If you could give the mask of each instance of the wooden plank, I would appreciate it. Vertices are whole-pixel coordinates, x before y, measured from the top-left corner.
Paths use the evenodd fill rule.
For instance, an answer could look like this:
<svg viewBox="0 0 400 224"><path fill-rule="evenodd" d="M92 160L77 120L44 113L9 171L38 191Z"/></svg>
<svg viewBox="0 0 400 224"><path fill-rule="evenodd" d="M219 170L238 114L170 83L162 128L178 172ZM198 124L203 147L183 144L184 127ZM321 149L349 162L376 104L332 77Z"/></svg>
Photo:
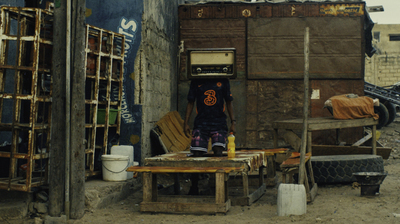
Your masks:
<svg viewBox="0 0 400 224"><path fill-rule="evenodd" d="M274 156L268 156L267 159L267 172L266 185L269 186L275 186L276 184L275 178L276 174L276 170Z"/></svg>
<svg viewBox="0 0 400 224"><path fill-rule="evenodd" d="M163 142L167 149L171 152L171 147L173 146L173 142L171 140L169 136L172 135L172 134L169 129L165 123L162 123L158 125L161 130L162 134L160 136Z"/></svg>
<svg viewBox="0 0 400 224"><path fill-rule="evenodd" d="M371 118L358 119L344 120L337 120L332 117L317 117L308 119L308 125L309 123L308 131L317 130L324 130L335 129L355 127L369 126L378 124L378 121ZM281 129L300 130L302 127L302 119L292 119L290 120L277 121L272 124L273 129Z"/></svg>
<svg viewBox="0 0 400 224"><path fill-rule="evenodd" d="M317 184L315 183L312 187L310 191L307 195L307 202L310 202L314 201L315 197L317 196L318 188Z"/></svg>
<svg viewBox="0 0 400 224"><path fill-rule="evenodd" d="M180 141L182 145L186 146L183 150L187 149L191 142L191 138L190 137L186 137L185 133L183 131L183 122L184 122L177 111L173 111L175 112L169 115L170 119L175 128L177 132L177 137L178 141Z"/></svg>
<svg viewBox="0 0 400 224"><path fill-rule="evenodd" d="M59 7L54 8L54 21L56 21L57 25L53 27L53 50L58 53L52 54L52 82L52 103L51 126L50 132L51 138L51 142L49 170L49 196L49 215L55 217L59 217L64 210L65 194L65 159L66 151L65 147L66 143L65 139L66 133L65 124L66 112L65 114L66 94L66 45L66 4L60 4Z"/></svg>
<svg viewBox="0 0 400 224"><path fill-rule="evenodd" d="M261 151L273 153L276 154L285 154L288 150L288 148L276 148L272 149L264 149Z"/></svg>
<svg viewBox="0 0 400 224"><path fill-rule="evenodd" d="M152 173L148 172L144 172L146 173L143 173L143 201L145 202L149 202L154 201L152 195L152 185L153 177Z"/></svg>
<svg viewBox="0 0 400 224"><path fill-rule="evenodd" d="M219 171L215 174L216 184L216 192L215 194L216 204L221 204L225 202L225 187L226 189L225 182L225 175L226 175L223 171Z"/></svg>
<svg viewBox="0 0 400 224"><path fill-rule="evenodd" d="M227 173L235 171L237 172L242 171L242 168L238 167L169 167L149 166L130 166L132 167L128 167L126 171L131 172L142 172L163 173L215 173L218 171L222 171L225 173Z"/></svg>
<svg viewBox="0 0 400 224"><path fill-rule="evenodd" d="M208 196L200 195L202 196L192 195L158 195L157 202L165 202L184 203L215 203L215 196Z"/></svg>
<svg viewBox="0 0 400 224"><path fill-rule="evenodd" d="M300 158L297 152L294 152L290 158L289 158L281 164L281 168L296 167L298 167L300 163ZM305 156L305 162L307 162L311 157L311 153L307 153Z"/></svg>
<svg viewBox="0 0 400 224"><path fill-rule="evenodd" d="M231 206L231 202L229 199L227 202L220 204L197 203L186 203L152 202L144 202L140 203L140 212L151 212L174 213L186 213L205 214L226 213Z"/></svg>
<svg viewBox="0 0 400 224"><path fill-rule="evenodd" d="M358 141L351 145L354 146L359 146L366 142L367 141L372 138L372 133L368 133L368 135L367 135Z"/></svg>
<svg viewBox="0 0 400 224"><path fill-rule="evenodd" d="M248 199L248 204L246 204L250 206L253 202L254 202L259 199L262 195L264 195L266 188L266 186L264 182L259 188L248 196L249 200Z"/></svg>
<svg viewBox="0 0 400 224"><path fill-rule="evenodd" d="M70 167L70 219L79 219L83 217L85 213L85 152L85 146L82 142L85 135L85 110L85 102L82 100L85 99L85 74L86 70L85 59L85 53L84 55L86 45L84 41L83 41L86 37L85 15L80 12L86 10L86 1L79 0L74 2L74 10L72 10L72 22L74 28L71 31L72 42L71 43L71 56L73 59L71 62L71 113L70 111L71 120L70 153L71 157L70 164L65 164ZM108 130L105 129L104 138L107 138ZM106 141L103 146L107 145Z"/></svg>
<svg viewBox="0 0 400 224"><path fill-rule="evenodd" d="M263 185L265 180L264 177L264 171L265 167L263 166L262 165L259 169L259 176L258 174L259 178L259 186L262 186Z"/></svg>
<svg viewBox="0 0 400 224"><path fill-rule="evenodd" d="M338 155L352 155L367 154L371 154L372 148L371 146L345 146L323 145L313 145L312 148L313 154L311 155L315 156L319 156ZM392 149L393 148L377 147L377 155L381 155L383 159L388 159L391 153Z"/></svg>
<svg viewBox="0 0 400 224"><path fill-rule="evenodd" d="M243 172L242 174L243 188L243 196L247 197L249 194L248 174L247 172Z"/></svg>
<svg viewBox="0 0 400 224"><path fill-rule="evenodd" d="M164 128L167 128L168 130L168 134L167 136L176 147L180 149L179 151L182 151L186 149L187 147L180 139L183 133L183 127L179 128L177 128L173 121L171 116L169 115L167 116L166 117L166 123L163 124ZM182 133L179 132L181 131Z"/></svg>

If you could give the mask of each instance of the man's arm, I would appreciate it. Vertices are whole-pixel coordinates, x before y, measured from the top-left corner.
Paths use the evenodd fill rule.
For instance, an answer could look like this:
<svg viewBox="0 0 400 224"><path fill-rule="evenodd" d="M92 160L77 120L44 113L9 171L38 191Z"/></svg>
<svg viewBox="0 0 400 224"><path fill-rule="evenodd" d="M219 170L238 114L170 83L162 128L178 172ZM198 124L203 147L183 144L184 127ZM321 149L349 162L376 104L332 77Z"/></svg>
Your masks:
<svg viewBox="0 0 400 224"><path fill-rule="evenodd" d="M234 101L226 101L227 108L228 114L230 118L231 121L230 132L234 132L232 133L236 134L236 126L235 128L236 122L233 109L233 104L232 102Z"/></svg>
<svg viewBox="0 0 400 224"><path fill-rule="evenodd" d="M190 137L190 129L189 122L191 114L193 110L194 105L194 101L188 101L184 122L184 132L187 137Z"/></svg>

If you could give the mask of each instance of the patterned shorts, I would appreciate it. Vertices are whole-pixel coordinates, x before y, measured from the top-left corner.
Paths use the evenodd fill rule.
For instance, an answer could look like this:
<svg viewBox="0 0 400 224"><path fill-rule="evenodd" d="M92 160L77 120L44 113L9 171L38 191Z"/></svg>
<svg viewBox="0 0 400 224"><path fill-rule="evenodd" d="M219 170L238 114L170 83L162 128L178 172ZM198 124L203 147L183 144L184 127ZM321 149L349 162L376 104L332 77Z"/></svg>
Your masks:
<svg viewBox="0 0 400 224"><path fill-rule="evenodd" d="M208 144L209 139L211 138L212 143L212 147L217 146L221 146L225 148L226 148L226 139L227 131L205 131L198 129L194 129L192 135L191 147L190 150L193 151L200 151L207 152Z"/></svg>

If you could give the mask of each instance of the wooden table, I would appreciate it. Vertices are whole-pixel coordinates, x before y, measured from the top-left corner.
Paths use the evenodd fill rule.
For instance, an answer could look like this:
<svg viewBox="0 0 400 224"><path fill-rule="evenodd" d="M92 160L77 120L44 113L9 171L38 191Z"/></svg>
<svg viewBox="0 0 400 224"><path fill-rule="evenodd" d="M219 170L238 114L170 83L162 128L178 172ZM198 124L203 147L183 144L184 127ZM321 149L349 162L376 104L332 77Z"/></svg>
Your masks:
<svg viewBox="0 0 400 224"><path fill-rule="evenodd" d="M331 117L321 117L317 118L308 118L307 141L307 152L311 152L312 140L312 131L321 130L339 129L356 127L371 126L373 127L372 134L372 154L376 155L376 125L378 124L378 120L374 120L373 118L353 119L345 120L338 120ZM274 148L278 147L278 129L299 130L303 129L303 119L293 119L289 120L277 121L272 124L274 131Z"/></svg>
<svg viewBox="0 0 400 224"><path fill-rule="evenodd" d="M270 154L265 152L262 150L244 150L242 151L236 151L236 157L232 159L228 159L225 151L223 157L212 157L211 155L207 155L204 157L190 157L188 151L174 153L170 153L145 159L145 166L166 167L180 169L184 168L203 167L227 167L239 168L237 174L241 174L243 185L243 194L239 197L230 197L221 207L220 205L216 207L214 202L205 204L206 198L205 196L192 196L176 195L157 197L157 201L153 201L150 203L141 203L141 211L154 211L155 207L160 212L181 212L176 209L177 203L182 202L180 206L183 208L184 204L189 205L190 203L192 209L189 211L187 205L185 212L194 213L209 213L226 212L229 208L231 204L236 205L249 205L259 198L264 194L266 187L264 179L263 170L267 165L267 159ZM259 185L257 190L251 193L249 191L249 183L248 178L249 172L258 171L259 171ZM216 188L223 188L219 186L222 182L217 182L216 178ZM171 200L174 201L174 208L171 209ZM196 202L191 203L190 200L194 200L196 198ZM153 189L151 194L157 194ZM223 184L227 185L227 181ZM169 205L165 205L166 203L170 203Z"/></svg>

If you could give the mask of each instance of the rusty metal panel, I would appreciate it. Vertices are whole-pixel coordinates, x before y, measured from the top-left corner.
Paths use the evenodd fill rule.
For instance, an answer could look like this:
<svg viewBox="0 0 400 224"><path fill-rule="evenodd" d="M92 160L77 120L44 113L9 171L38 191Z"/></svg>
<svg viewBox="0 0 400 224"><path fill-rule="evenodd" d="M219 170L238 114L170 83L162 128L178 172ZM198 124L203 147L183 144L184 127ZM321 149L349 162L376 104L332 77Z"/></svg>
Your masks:
<svg viewBox="0 0 400 224"><path fill-rule="evenodd" d="M272 17L272 6L270 5L261 5L260 7L259 5L259 10L258 15L259 13L260 17L268 18Z"/></svg>
<svg viewBox="0 0 400 224"><path fill-rule="evenodd" d="M306 5L302 4L285 4L287 5L282 5L283 16L286 17L294 17L305 16L305 11Z"/></svg>
<svg viewBox="0 0 400 224"><path fill-rule="evenodd" d="M183 19L189 19L191 18L189 6L184 5L180 5L178 8L178 16L180 20Z"/></svg>
<svg viewBox="0 0 400 224"><path fill-rule="evenodd" d="M244 78L245 72L245 31L246 31L244 19L205 19L203 20L181 20L180 27L180 40L184 42L184 53L181 54L180 80L186 80L186 48L236 48L236 62L238 78Z"/></svg>
<svg viewBox="0 0 400 224"><path fill-rule="evenodd" d="M304 85L303 80L249 80L247 85L246 108L245 106L247 123L246 128L246 146L250 148L273 147L272 141L273 139L272 123L273 121L297 118L301 118L303 113L303 93Z"/></svg>
<svg viewBox="0 0 400 224"><path fill-rule="evenodd" d="M222 5L217 5L219 6L214 6L213 9L214 18L226 18L226 7L225 7Z"/></svg>
<svg viewBox="0 0 400 224"><path fill-rule="evenodd" d="M200 19L214 18L213 13L213 8L210 6L194 6L190 8L191 18L194 19Z"/></svg>
<svg viewBox="0 0 400 224"><path fill-rule="evenodd" d="M239 18L239 16L238 7L235 5L227 5L225 6L226 10L226 18Z"/></svg>
<svg viewBox="0 0 400 224"><path fill-rule="evenodd" d="M337 95L347 94L352 93L357 94L360 96L364 95L364 80L310 80L311 91L315 92L311 100L311 117L323 117L332 116L328 110L323 108L325 101L331 97ZM338 142L346 142L351 144L357 141L363 137L363 128L349 128L340 130L339 139L336 139L336 130L317 131L313 132L313 144L335 144Z"/></svg>
<svg viewBox="0 0 400 224"><path fill-rule="evenodd" d="M323 16L363 16L365 13L365 4L363 1L362 3L346 4L321 4L320 7L320 15Z"/></svg>
<svg viewBox="0 0 400 224"><path fill-rule="evenodd" d="M301 4L297 3L292 3L294 4L278 4L274 6L274 12L273 17L308 17L319 16L320 10L320 6L316 3L305 3Z"/></svg>
<svg viewBox="0 0 400 224"><path fill-rule="evenodd" d="M304 64L304 29L306 26L310 27L310 78L318 79L331 78L356 79L362 79L364 74L363 66L364 46L362 45L363 31L363 23L361 17L312 17L300 18L296 17L290 18L270 18L248 19L248 79L274 79L278 78L293 79L298 79L303 77Z"/></svg>
<svg viewBox="0 0 400 224"><path fill-rule="evenodd" d="M256 15L256 10L257 6L253 4L247 4L243 5L239 5L238 8L239 14L240 12L240 17L245 18L254 18Z"/></svg>

